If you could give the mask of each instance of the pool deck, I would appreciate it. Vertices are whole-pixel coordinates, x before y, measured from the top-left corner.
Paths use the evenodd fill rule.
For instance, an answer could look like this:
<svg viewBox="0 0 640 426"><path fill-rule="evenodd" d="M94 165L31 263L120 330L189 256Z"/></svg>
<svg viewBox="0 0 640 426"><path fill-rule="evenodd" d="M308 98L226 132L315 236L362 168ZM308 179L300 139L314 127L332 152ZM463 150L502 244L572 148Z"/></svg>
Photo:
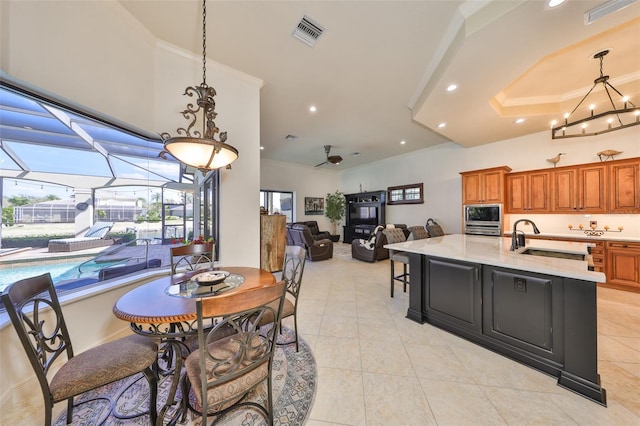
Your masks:
<svg viewBox="0 0 640 426"><path fill-rule="evenodd" d="M45 260L57 260L80 257L95 256L102 254L101 259L107 261L115 259L135 258L144 259L146 247L144 245L134 246L113 245L113 246L95 248L70 252L66 252L50 253L46 247L33 249L28 248L14 249L3 249L4 253L0 256L0 267L10 264L18 262ZM170 255L170 248L175 245L148 244L148 259L161 259L161 266L168 266L171 264Z"/></svg>

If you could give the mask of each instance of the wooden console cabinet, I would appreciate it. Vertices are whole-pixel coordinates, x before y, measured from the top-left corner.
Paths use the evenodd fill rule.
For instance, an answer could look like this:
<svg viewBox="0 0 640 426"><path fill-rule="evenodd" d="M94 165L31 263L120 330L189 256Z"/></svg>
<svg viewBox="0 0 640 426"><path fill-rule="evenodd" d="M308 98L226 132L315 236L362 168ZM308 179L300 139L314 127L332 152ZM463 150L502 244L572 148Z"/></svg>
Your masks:
<svg viewBox="0 0 640 426"><path fill-rule="evenodd" d="M286 215L261 215L261 227L260 268L272 272L282 270L286 246Z"/></svg>

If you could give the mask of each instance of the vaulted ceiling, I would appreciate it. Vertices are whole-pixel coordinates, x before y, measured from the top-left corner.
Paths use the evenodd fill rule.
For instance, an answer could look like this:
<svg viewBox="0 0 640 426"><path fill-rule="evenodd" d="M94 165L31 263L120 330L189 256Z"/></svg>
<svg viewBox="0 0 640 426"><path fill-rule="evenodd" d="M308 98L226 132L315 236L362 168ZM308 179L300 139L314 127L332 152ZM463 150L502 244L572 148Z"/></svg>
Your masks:
<svg viewBox="0 0 640 426"><path fill-rule="evenodd" d="M584 13L605 3L601 0L570 0L552 10L542 0L479 1L435 0L417 1L210 1L207 5L207 57L265 81L261 94L261 131L262 157L312 166L325 161L324 145L332 145L331 154L345 158L339 165L324 165L338 170L450 141L469 147L548 130L552 119L561 119L563 113L577 105L601 71L593 53L609 48L603 67L612 84L640 106L640 1L622 0L628 6L586 25ZM201 1L154 1L118 0L131 14L159 39L198 54L202 52ZM306 15L325 29L313 48L291 36L297 24ZM216 105L220 120L225 114L224 104ZM447 92L449 84L457 84L457 91ZM185 80L185 87L199 82ZM318 109L313 114L308 108L313 105ZM521 124L513 123L518 118L526 119Z"/></svg>

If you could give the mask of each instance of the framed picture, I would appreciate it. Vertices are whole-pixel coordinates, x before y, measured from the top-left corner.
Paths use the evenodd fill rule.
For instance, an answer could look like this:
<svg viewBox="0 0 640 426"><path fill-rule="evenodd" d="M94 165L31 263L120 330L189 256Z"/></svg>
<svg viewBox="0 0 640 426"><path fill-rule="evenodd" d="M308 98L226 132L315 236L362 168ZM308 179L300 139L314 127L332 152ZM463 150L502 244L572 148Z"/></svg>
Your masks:
<svg viewBox="0 0 640 426"><path fill-rule="evenodd" d="M305 215L320 215L324 214L324 198L318 197L305 197Z"/></svg>

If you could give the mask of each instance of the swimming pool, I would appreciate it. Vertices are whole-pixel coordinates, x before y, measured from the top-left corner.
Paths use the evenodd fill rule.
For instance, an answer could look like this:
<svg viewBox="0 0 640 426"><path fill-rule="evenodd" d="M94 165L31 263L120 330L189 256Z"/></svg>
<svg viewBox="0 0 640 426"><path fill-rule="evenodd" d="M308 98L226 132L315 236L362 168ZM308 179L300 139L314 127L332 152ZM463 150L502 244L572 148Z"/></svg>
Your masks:
<svg viewBox="0 0 640 426"><path fill-rule="evenodd" d="M71 280L77 280L87 278L97 278L99 270L121 262L102 262L98 263L91 261L88 262L84 259L75 259L66 263L56 263L44 264L40 263L20 264L19 266L0 269L0 291L17 280L43 274L47 272L51 274L54 285L60 283ZM82 265L81 270L78 269Z"/></svg>

